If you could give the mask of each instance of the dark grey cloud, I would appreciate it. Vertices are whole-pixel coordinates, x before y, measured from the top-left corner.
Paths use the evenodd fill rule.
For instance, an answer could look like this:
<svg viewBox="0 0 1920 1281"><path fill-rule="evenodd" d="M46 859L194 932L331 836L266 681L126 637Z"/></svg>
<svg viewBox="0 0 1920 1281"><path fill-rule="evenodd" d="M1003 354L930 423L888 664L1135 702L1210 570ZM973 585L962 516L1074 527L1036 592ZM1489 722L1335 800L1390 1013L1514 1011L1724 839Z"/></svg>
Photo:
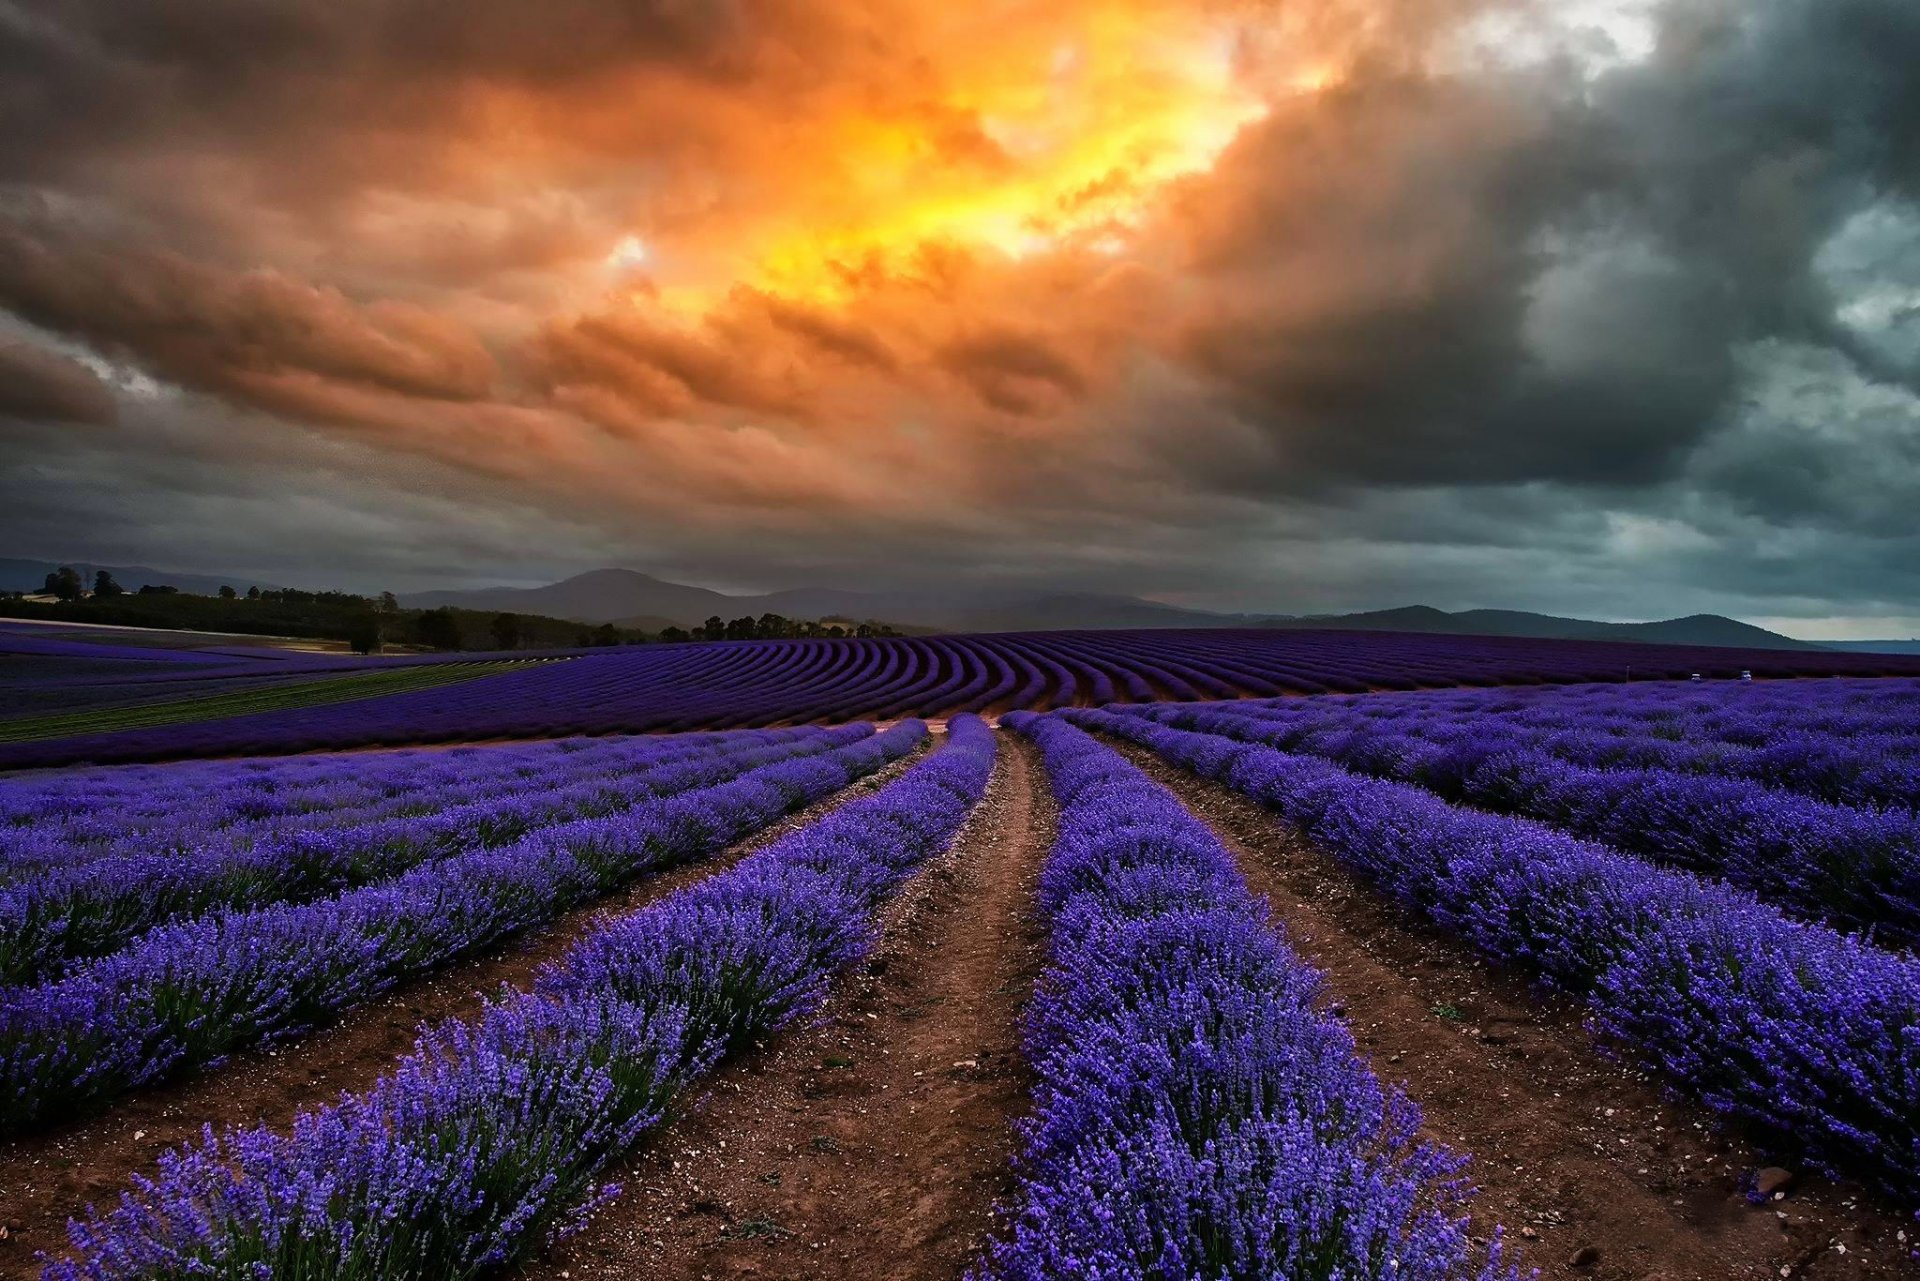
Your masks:
<svg viewBox="0 0 1920 1281"><path fill-rule="evenodd" d="M1741 345L1774 337L1829 345L1884 376L1895 367L1834 319L1838 301L1814 268L1823 246L1871 201L1914 197L1920 99L1920 8L1894 0L1781 0L1737 5L1679 2L1668 7L1657 55L1588 83L1566 67L1470 77L1401 69L1363 77L1327 97L1285 106L1247 132L1189 197L1193 264L1223 282L1223 302L1194 314L1182 334L1180 356L1227 387L1233 411L1273 439L1265 472L1250 476L1231 455L1239 484L1295 491L1328 483L1491 484L1536 480L1621 487L1669 480L1739 410ZM1177 438L1168 455L1210 462Z"/></svg>
<svg viewBox="0 0 1920 1281"><path fill-rule="evenodd" d="M1420 600L1632 616L1708 608L1781 615L1920 615L1911 514L1920 501L1920 7L1914 0L1667 0L1652 55L1597 72L1579 59L1466 62L1437 36L1484 5L1406 3L1414 36L1362 36L1347 79L1324 93L1286 95L1140 228L1140 261L981 264L935 254L913 282L867 261L838 280L861 306L738 290L695 325L643 309L570 303L525 323L543 266L581 260L648 199L688 226L727 215L738 195L667 182L684 118L598 111L594 85L641 64L680 84L799 100L819 75L889 53L886 38L820 6L757 4L311 0L0 1L0 199L0 308L186 400L139 402L112 434L72 430L114 417L113 379L42 346L0 347L0 410L34 447L0 467L0 535L34 547L96 521L140 545L56 553L228 565L216 531L242 529L266 561L300 567L318 555L374 576L524 577L611 560L743 587L1007 577L1253 608L1338 609ZM462 163L466 147L537 139L563 158L541 174L597 194L576 204L503 189L497 217L481 218L487 185L447 179ZM954 112L935 133L956 166L1014 163L974 114ZM340 206L364 220L427 218L428 234L326 236ZM476 87L507 91L527 118L471 133ZM80 479L118 475L140 498L114 517ZM305 495L278 513L252 494ZM585 102L576 140L554 124Z"/></svg>
<svg viewBox="0 0 1920 1281"><path fill-rule="evenodd" d="M80 337L109 352L131 354L157 373L186 386L242 393L248 378L303 373L404 394L470 400L486 394L494 372L491 357L469 334L420 309L391 302L359 306L335 290L317 287L270 270L230 273L198 264L166 251L110 246L65 236L44 217L0 225L0 305L33 324Z"/></svg>
<svg viewBox="0 0 1920 1281"><path fill-rule="evenodd" d="M76 360L38 345L0 338L0 418L59 423L100 425L114 422L118 410L112 392L92 370Z"/></svg>

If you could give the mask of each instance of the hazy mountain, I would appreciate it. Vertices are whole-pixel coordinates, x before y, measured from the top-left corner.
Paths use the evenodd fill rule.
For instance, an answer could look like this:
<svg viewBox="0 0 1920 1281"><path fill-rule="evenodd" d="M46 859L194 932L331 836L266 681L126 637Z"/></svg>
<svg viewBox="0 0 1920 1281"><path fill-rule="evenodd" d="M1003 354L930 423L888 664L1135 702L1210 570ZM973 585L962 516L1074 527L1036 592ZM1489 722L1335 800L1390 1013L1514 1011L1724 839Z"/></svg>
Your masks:
<svg viewBox="0 0 1920 1281"><path fill-rule="evenodd" d="M1257 626L1279 628L1343 629L1623 641L1778 649L1808 650L1822 647L1714 614L1643 623L1608 623L1508 610L1470 610L1451 613L1425 606L1324 616L1231 615L1188 609L1124 595L981 590L905 592L802 588L752 595L732 595L674 583L631 570L606 568L542 587L427 592L403 598L406 604L535 613L591 623L610 622L656 629L667 620L690 628L715 615L727 619L771 613L794 619L846 618L904 627L956 631Z"/></svg>
<svg viewBox="0 0 1920 1281"><path fill-rule="evenodd" d="M447 605L461 608L535 613L592 623L609 622L645 626L644 620L668 619L682 626L696 626L715 614L725 619L771 613L794 619L846 618L905 627L960 631L1030 630L1079 627L1096 628L1224 625L1238 620L1124 596L995 592L866 592L824 588L800 588L755 595L731 595L670 582L631 570L609 569L589 572L540 588L503 587L419 593L402 598L406 605L425 608Z"/></svg>
<svg viewBox="0 0 1920 1281"><path fill-rule="evenodd" d="M1226 614L1185 608L1125 595L1031 590L871 591L805 587L760 594L734 595L665 580L633 570L607 567L538 587L495 587L421 592L401 597L410 608L452 607L533 614L593 624L608 622L654 632L671 625L693 628L714 615L726 620L769 613L800 621L832 618L883 623L909 630L971 632L1067 629L1234 627L1367 630L1639 642L1766 649L1920 653L1920 639L1813 644L1722 616L1706 614L1642 623L1601 622L1512 610L1478 609L1449 612L1426 606L1312 616ZM213 594L221 585L270 587L246 577L174 572L141 567L73 563L89 586L97 569L104 568L129 592L148 584L170 584L190 593ZM57 562L0 558L0 589L38 590Z"/></svg>
<svg viewBox="0 0 1920 1281"><path fill-rule="evenodd" d="M636 571L601 568L551 584L532 588L501 587L423 592L401 597L404 605L419 608L451 607L534 614L596 624L640 617L671 620L682 625L698 624L715 613L729 619L748 611L743 603L751 598L732 597L707 589L668 582Z"/></svg>
<svg viewBox="0 0 1920 1281"><path fill-rule="evenodd" d="M243 576L219 576L161 570L143 566L122 566L70 561L61 562L0 558L0 590L39 591L43 587L46 576L64 565L70 565L79 572L87 588L91 590L96 572L104 568L121 587L132 593L147 585L172 585L187 593L209 595L215 594L221 586L232 586L241 593L256 585L264 590L273 585Z"/></svg>
<svg viewBox="0 0 1920 1281"><path fill-rule="evenodd" d="M1611 641L1788 650L1818 650L1825 646L1799 640L1723 616L1708 614L1641 623L1598 622L1517 611L1482 609L1448 613L1425 605L1380 611L1272 620L1261 625L1289 629L1381 630L1453 634Z"/></svg>

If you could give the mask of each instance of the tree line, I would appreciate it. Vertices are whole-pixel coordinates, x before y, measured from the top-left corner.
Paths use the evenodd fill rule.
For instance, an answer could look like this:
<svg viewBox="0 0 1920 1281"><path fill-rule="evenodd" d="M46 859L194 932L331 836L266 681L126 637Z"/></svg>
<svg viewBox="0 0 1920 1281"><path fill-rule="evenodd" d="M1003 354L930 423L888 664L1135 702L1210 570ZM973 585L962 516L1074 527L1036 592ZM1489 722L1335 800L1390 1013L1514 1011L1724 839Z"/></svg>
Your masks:
<svg viewBox="0 0 1920 1281"><path fill-rule="evenodd" d="M242 634L260 634L343 641L357 653L372 654L387 646L448 651L583 648L647 643L892 636L904 634L889 626L869 622L794 620L772 613L726 620L714 615L696 628L667 627L658 633L606 623L595 626L540 615L452 608L407 609L391 591L370 597L341 591L220 587L214 596L184 592L172 585L148 584L131 593L103 569L95 574L91 589L76 568L63 566L47 575L39 601L17 592L0 594L0 615Z"/></svg>

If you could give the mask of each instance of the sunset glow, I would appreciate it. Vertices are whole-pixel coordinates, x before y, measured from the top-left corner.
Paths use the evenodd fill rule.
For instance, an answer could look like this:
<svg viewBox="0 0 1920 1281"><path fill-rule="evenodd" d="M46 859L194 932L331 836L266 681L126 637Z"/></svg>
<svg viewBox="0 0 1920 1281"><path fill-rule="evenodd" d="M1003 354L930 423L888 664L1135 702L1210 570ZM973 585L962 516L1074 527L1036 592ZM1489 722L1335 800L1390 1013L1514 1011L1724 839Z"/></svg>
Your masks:
<svg viewBox="0 0 1920 1281"><path fill-rule="evenodd" d="M779 199L744 217L719 248L698 243L682 264L672 260L672 229L641 228L670 246L656 266L661 289L635 298L683 315L699 313L740 284L811 304L844 304L874 281L915 275L930 253L984 254L1015 261L1056 252L1122 253L1146 212L1170 181L1207 171L1240 129L1265 116L1268 92L1235 61L1246 28L1170 7L1095 4L1021 30L1000 25L1005 14L921 33L928 46L963 52L927 84L810 120L793 138L809 164ZM1322 66L1297 83L1326 84L1334 73ZM697 225L687 238L705 239Z"/></svg>
<svg viewBox="0 0 1920 1281"><path fill-rule="evenodd" d="M910 575L907 564L1142 590L1188 602L1305 596L1327 606L1423 597L1429 582L1562 582L1560 552L1605 548L1634 562L1621 596L1662 575L1731 584L1750 552L1819 601L1837 577L1802 573L1804 540L1852 539L1861 581L1876 581L1914 502L1899 458L1812 474L1801 460L1844 438L1905 458L1920 420L1909 297L1920 292L1910 0L982 0L960 5L910 0L364 0L59 0L0 30L9 123L0 172L0 410L20 512L50 528L114 495L152 494L184 545L209 528L246 528L293 556L347 528L375 561L458 527L459 559L513 564L540 545L744 585ZM1776 521L1774 466L1811 477ZM1670 529L1672 538L1621 547L1612 529Z"/></svg>

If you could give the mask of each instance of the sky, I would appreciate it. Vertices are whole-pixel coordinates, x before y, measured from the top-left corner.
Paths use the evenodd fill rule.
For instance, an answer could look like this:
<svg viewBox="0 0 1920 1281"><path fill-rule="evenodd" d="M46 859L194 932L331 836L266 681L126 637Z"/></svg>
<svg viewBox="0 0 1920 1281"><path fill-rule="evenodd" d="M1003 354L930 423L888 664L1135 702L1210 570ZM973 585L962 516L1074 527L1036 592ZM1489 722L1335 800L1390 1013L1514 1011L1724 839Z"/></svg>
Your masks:
<svg viewBox="0 0 1920 1281"><path fill-rule="evenodd" d="M610 564L726 589L982 584L1129 592L1199 607L1309 613L1426 602L1629 619L1721 611L1815 638L1920 633L1920 4L1901 0L549 0L4 0L0 8L0 555L147 564L370 589L536 581Z"/></svg>

